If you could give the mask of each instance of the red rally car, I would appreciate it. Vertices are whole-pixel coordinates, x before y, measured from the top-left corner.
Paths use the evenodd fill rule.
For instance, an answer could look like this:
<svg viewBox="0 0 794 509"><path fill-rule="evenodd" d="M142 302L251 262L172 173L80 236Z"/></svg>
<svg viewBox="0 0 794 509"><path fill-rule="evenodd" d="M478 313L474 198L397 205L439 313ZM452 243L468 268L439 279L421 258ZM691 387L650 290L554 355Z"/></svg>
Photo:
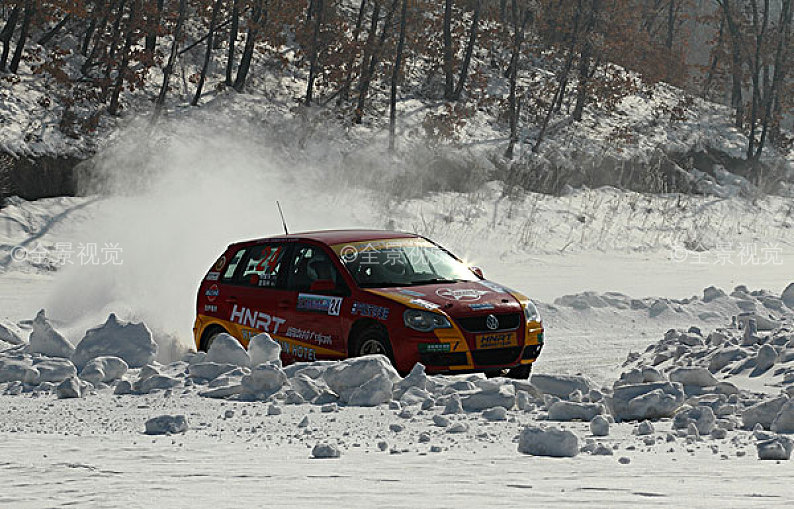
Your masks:
<svg viewBox="0 0 794 509"><path fill-rule="evenodd" d="M432 373L485 372L526 379L543 346L543 327L537 308L525 295L485 279L479 269L469 267L450 252L426 238L409 233L371 230L337 230L293 234L231 244L206 275L199 288L194 335L197 348L206 351L219 333L229 333L245 345L258 333L265 332L281 344L283 363L383 354L389 357L400 373L406 373L419 361Z"/></svg>

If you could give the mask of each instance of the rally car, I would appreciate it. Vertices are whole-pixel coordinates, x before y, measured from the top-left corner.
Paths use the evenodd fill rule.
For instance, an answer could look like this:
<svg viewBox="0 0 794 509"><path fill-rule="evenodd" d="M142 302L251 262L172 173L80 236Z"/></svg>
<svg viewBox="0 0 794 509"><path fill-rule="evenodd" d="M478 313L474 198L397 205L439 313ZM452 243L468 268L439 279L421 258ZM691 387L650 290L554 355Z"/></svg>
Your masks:
<svg viewBox="0 0 794 509"><path fill-rule="evenodd" d="M536 306L525 295L485 279L477 267L468 267L462 260L427 238L410 233L372 230L337 230L291 234L236 243L229 246L208 271L199 287L194 334L197 349L207 351L217 335L227 332L246 346L252 337L265 331L281 344L283 363L345 358L374 354L385 354L401 374L409 371L419 361L432 373L484 372L526 379L542 348L544 329Z"/></svg>

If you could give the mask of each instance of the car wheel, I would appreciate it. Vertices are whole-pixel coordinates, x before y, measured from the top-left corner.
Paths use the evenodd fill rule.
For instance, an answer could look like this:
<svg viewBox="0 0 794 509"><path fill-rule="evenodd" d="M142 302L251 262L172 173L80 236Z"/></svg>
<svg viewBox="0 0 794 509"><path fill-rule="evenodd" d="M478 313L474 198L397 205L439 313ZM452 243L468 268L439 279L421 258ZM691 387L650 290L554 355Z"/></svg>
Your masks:
<svg viewBox="0 0 794 509"><path fill-rule="evenodd" d="M523 365L517 366L509 370L506 375L507 378L525 380L529 378L531 374L533 364Z"/></svg>
<svg viewBox="0 0 794 509"><path fill-rule="evenodd" d="M204 336L201 342L201 351L208 352L212 344L217 337L218 336L223 333L226 333L226 331L219 327L210 329L204 333Z"/></svg>
<svg viewBox="0 0 794 509"><path fill-rule="evenodd" d="M393 357L393 352L386 332L380 326L370 326L363 330L359 335L357 339L352 353L354 357L358 357L368 355L382 354L389 358L393 365L394 362Z"/></svg>

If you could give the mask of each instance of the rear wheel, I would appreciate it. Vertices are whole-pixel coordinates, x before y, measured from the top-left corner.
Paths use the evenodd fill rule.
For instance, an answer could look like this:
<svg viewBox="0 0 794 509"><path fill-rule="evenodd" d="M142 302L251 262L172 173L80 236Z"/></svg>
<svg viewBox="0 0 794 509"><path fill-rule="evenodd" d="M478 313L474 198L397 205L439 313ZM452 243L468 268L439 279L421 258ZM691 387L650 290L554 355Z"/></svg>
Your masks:
<svg viewBox="0 0 794 509"><path fill-rule="evenodd" d="M523 365L517 366L509 370L506 376L508 378L525 380L529 378L531 374L533 364L527 364Z"/></svg>
<svg viewBox="0 0 794 509"><path fill-rule="evenodd" d="M222 327L217 326L208 328L204 333L202 337L200 349L201 351L208 352L212 344L217 337L221 334L226 332Z"/></svg>

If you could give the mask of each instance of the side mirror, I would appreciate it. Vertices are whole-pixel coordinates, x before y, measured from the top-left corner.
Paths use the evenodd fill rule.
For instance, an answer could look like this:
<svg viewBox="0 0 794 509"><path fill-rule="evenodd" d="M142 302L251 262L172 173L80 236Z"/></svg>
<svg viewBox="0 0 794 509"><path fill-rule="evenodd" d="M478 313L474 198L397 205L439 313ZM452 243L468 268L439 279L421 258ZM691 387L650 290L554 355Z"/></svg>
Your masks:
<svg viewBox="0 0 794 509"><path fill-rule="evenodd" d="M484 275L482 269L479 267L473 266L469 268L475 275L482 279L484 279Z"/></svg>
<svg viewBox="0 0 794 509"><path fill-rule="evenodd" d="M310 292L331 292L336 290L336 284L331 280L321 279L313 281L310 287Z"/></svg>

